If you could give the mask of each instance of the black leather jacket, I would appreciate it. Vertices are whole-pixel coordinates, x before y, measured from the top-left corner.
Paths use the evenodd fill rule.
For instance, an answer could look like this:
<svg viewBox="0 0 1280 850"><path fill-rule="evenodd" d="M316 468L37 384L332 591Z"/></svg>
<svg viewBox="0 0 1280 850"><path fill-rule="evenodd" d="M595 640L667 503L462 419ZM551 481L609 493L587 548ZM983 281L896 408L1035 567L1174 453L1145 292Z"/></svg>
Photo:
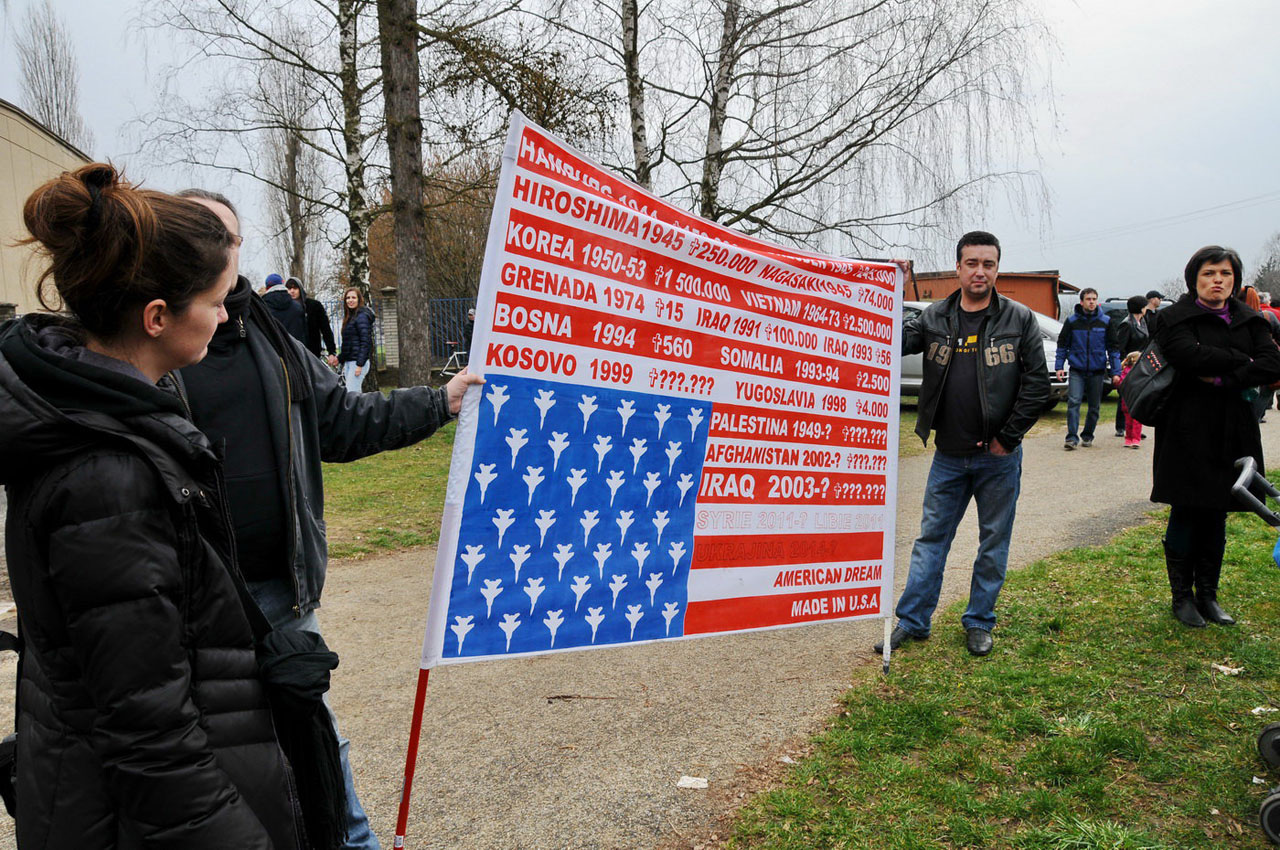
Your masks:
<svg viewBox="0 0 1280 850"><path fill-rule="evenodd" d="M1028 307L995 293L980 331L979 388L985 431L1011 450L1019 445L1026 433L1039 417L1049 397L1050 386L1040 326ZM905 323L902 354L924 353L923 378L920 394L916 433L927 443L950 364L951 344L958 332L959 289L945 300L931 304L917 317Z"/></svg>

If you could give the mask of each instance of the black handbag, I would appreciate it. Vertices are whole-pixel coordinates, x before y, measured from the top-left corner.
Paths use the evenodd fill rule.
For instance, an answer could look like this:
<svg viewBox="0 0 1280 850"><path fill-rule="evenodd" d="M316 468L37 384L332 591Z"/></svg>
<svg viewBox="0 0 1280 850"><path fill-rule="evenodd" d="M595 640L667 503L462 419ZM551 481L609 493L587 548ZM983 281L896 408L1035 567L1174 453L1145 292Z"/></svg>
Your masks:
<svg viewBox="0 0 1280 850"><path fill-rule="evenodd" d="M1153 339L1143 350L1137 362L1130 370L1120 387L1120 394L1128 410L1128 414L1141 423L1150 426L1158 426L1163 417L1173 390L1176 373L1163 354L1158 343Z"/></svg>

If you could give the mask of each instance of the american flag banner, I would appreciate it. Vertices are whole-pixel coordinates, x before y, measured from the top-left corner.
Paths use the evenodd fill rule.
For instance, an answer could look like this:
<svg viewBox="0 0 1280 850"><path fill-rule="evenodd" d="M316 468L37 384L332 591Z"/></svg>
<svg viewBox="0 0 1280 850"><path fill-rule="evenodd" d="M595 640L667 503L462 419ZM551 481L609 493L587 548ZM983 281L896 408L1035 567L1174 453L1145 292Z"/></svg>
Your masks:
<svg viewBox="0 0 1280 850"><path fill-rule="evenodd" d="M772 244L698 218L626 182L517 114L510 130L479 290L470 365L487 383L469 390L459 416L421 667L884 615L892 603L902 272L893 263L829 257Z"/></svg>

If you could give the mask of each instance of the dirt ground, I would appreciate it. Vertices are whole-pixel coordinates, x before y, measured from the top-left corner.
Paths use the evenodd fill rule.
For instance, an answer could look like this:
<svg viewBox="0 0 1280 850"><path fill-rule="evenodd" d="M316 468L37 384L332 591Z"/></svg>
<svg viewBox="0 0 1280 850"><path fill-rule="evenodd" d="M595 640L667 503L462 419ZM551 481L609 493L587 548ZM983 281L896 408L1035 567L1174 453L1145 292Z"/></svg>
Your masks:
<svg viewBox="0 0 1280 850"><path fill-rule="evenodd" d="M880 661L870 650L884 627L879 621L826 625L673 643L439 668L431 674L405 847L418 848L689 848L715 846L744 794L777 780L785 756L803 753L808 736L821 729L855 670ZM343 657L331 694L344 731L350 738L357 786L383 846L392 847L434 554L426 549L359 561L332 563L321 616L327 641ZM1057 431L1028 438L1011 558L1014 569L1060 549L1103 540L1149 512L1150 439L1139 452L1124 450L1105 421L1095 448L1066 453ZM895 583L901 589L918 523L930 455L902 460L899 479ZM965 594L977 537L972 508L955 540L942 604ZM939 619L932 640L894 657L897 665L943 641L964 641L959 622ZM1262 425L1268 456L1280 458L1280 423ZM707 790L680 790L675 783L684 775L708 778ZM7 658L0 661L0 693L10 692L14 664ZM12 848L11 821L0 821L0 848ZM0 727L11 728L11 700L0 699ZM1000 664L1000 628L995 629L996 653L972 664ZM1005 609L1001 618L1017 618L1018 611Z"/></svg>

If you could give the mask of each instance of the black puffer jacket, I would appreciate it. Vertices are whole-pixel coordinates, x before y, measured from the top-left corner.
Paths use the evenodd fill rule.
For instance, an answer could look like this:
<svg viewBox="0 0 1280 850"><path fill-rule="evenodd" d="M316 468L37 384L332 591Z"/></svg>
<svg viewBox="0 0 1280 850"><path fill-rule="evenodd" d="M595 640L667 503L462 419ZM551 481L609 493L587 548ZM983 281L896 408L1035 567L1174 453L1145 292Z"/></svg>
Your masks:
<svg viewBox="0 0 1280 850"><path fill-rule="evenodd" d="M978 389L985 431L1010 450L1020 445L1025 434L1039 417L1049 397L1050 384L1039 323L1026 306L994 293L980 329L978 371ZM957 313L961 291L957 291L947 298L931 304L917 317L904 325L902 354L925 353L916 432L926 444L949 369L952 342L958 333Z"/></svg>
<svg viewBox="0 0 1280 850"><path fill-rule="evenodd" d="M0 325L0 480L9 493L6 539L9 573L25 645L19 684L17 837L20 848L244 848L290 850L301 847L289 771L279 747L258 674L250 627L228 569L230 548L215 455L205 437L184 417L177 397L138 379L62 356L50 340L57 317L31 316Z"/></svg>

